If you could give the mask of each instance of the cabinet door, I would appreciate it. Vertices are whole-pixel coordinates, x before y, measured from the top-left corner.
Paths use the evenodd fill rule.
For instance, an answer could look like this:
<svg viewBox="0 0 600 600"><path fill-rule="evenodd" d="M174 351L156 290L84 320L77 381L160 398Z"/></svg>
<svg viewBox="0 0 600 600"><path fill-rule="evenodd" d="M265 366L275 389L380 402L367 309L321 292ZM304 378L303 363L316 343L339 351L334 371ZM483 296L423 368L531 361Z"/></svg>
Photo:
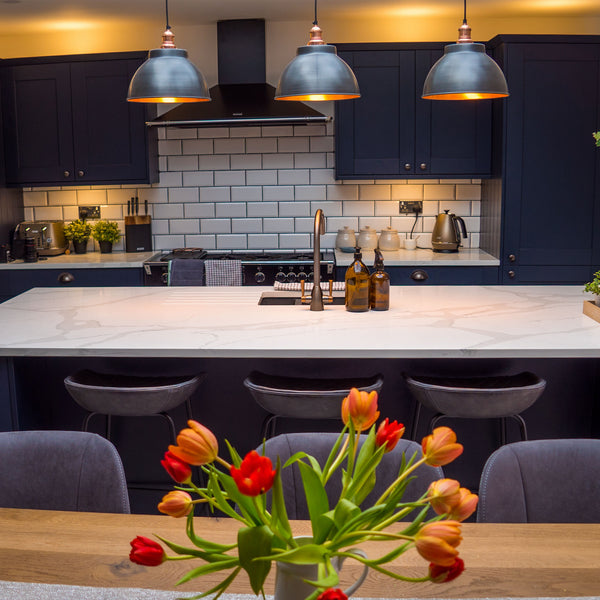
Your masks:
<svg viewBox="0 0 600 600"><path fill-rule="evenodd" d="M4 112L6 177L6 184L54 182L73 182L73 158L71 110L70 75L68 64L16 65L8 68L4 72L2 87L2 95Z"/></svg>
<svg viewBox="0 0 600 600"><path fill-rule="evenodd" d="M345 177L398 177L407 163L409 172L413 169L414 143L414 51L358 51L339 54L352 68L357 78L361 93L360 99L336 103L335 131L336 141L336 175L339 180Z"/></svg>
<svg viewBox="0 0 600 600"><path fill-rule="evenodd" d="M504 282L523 283L580 283L588 279L593 265L600 266L600 243L597 232L600 221L600 197L596 174L600 174L600 152L595 148L591 133L600 127L600 44L508 44L505 51L504 63L511 93L504 106L505 121L503 239L503 258L514 257L503 269Z"/></svg>
<svg viewBox="0 0 600 600"><path fill-rule="evenodd" d="M145 105L128 103L126 99L129 82L141 61L124 59L79 62L71 64L71 81L73 112L73 139L75 180L82 183L141 181L148 177L145 114Z"/></svg>

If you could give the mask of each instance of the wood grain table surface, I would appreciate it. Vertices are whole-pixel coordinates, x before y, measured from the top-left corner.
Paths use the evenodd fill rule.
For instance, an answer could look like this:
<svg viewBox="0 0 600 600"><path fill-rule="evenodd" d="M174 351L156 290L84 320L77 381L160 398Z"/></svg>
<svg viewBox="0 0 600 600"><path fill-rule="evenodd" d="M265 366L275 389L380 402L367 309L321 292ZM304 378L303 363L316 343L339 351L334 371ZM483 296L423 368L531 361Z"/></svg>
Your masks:
<svg viewBox="0 0 600 600"><path fill-rule="evenodd" d="M12 509L0 509L0 580L23 582L106 587L126 587L178 590L183 594L205 590L222 578L222 573L205 576L177 588L174 584L181 575L200 563L196 560L168 562L153 568L132 564L128 558L130 540L139 535L151 537L156 534L188 546L184 521L165 516L105 514ZM463 541L459 549L467 568L461 577L447 584L405 583L371 572L358 593L362 597L385 598L440 598L565 597L600 595L600 524L488 524L466 523L463 527ZM217 542L234 542L239 523L229 519L196 518L197 534ZM426 573L427 564L413 549L394 560L393 570L409 576L421 576ZM370 557L379 556L394 546L385 542L360 544ZM342 575L342 585L349 582L360 569L358 562L346 561ZM250 593L247 579L241 574L229 589L230 593ZM298 535L310 533L309 522L295 522L294 529ZM273 570L266 585L266 593L272 593Z"/></svg>

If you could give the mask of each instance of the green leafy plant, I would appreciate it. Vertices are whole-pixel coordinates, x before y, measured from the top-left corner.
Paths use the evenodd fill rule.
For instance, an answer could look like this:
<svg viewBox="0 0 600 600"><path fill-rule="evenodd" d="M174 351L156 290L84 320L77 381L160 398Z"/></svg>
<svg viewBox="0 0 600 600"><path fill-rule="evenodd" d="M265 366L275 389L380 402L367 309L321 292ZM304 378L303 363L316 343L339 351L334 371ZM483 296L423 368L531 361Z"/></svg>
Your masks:
<svg viewBox="0 0 600 600"><path fill-rule="evenodd" d="M64 231L65 239L75 242L87 242L91 236L92 228L85 220L76 219L67 225L64 226Z"/></svg>
<svg viewBox="0 0 600 600"><path fill-rule="evenodd" d="M595 143L597 147L600 147L600 131L595 131L597 132L593 132L592 134L595 140Z"/></svg>
<svg viewBox="0 0 600 600"><path fill-rule="evenodd" d="M401 501L404 492L419 465L443 466L455 459L463 450L452 430L446 427L437 428L422 440L423 457L403 457L396 477L374 503L365 509L360 507L375 486L378 467L384 454L393 450L404 431L404 425L386 418L378 427L377 392L368 393L353 388L342 404L342 418L345 424L324 465L306 452L297 452L282 465L279 459L274 467L269 457L252 450L244 458L227 442L231 464L220 457L217 439L209 429L191 419L178 436L176 445L170 445L161 463L177 484L158 506L159 511L176 518L186 517L186 532L192 546L188 548L156 536L173 554L167 554L161 544L144 536L137 536L131 543L130 561L147 566L157 566L168 560L200 560L201 564L187 573L178 583L187 582L196 577L224 570L228 573L220 583L194 597L221 596L239 573L245 573L255 594L264 596L264 584L273 563L316 564L318 574L314 581L303 580L315 590L307 595L307 600L346 600L346 595L335 587L339 581L332 560L343 557L351 558L378 572L401 581L443 583L460 575L465 565L458 555L461 522L474 512L478 498L456 480L442 479L432 482L421 498L411 502ZM297 464L303 486L312 527L312 536L305 541L295 537L287 515L281 472ZM235 543L219 544L200 537L194 529L194 507L203 503L241 524ZM430 564L421 577L403 576L385 565L413 547ZM355 545L367 540L392 542L394 548L375 558L352 552ZM338 469L341 473L342 490L335 504L331 506L326 490L330 478ZM206 487L196 486L192 480L192 465L200 466L205 473ZM265 495L271 490L270 509Z"/></svg>
<svg viewBox="0 0 600 600"><path fill-rule="evenodd" d="M117 222L105 220L100 220L93 225L91 235L96 241L100 242L104 241L114 243L118 242L121 238L121 234Z"/></svg>
<svg viewBox="0 0 600 600"><path fill-rule="evenodd" d="M600 296L600 271L594 272L594 277L591 281L586 283L584 289L585 292L590 292L597 296Z"/></svg>

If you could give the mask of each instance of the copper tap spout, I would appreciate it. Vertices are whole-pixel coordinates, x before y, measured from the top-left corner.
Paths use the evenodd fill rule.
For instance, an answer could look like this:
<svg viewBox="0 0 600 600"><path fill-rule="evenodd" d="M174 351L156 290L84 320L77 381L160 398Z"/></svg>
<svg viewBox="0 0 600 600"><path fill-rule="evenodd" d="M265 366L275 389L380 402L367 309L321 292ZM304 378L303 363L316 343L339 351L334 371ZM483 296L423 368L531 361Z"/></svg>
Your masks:
<svg viewBox="0 0 600 600"><path fill-rule="evenodd" d="M314 236L313 245L314 249L313 262L313 281L314 283L311 295L310 311L324 311L323 295L321 287L320 251L320 236L325 233L325 217L322 210L318 209L315 214L314 223Z"/></svg>

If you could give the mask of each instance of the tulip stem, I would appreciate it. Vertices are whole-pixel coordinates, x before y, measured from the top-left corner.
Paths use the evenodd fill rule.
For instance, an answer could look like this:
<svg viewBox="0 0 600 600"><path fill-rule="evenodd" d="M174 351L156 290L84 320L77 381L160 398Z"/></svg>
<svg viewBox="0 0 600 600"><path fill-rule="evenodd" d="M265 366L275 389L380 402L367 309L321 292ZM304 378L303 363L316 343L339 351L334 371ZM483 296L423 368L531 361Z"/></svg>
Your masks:
<svg viewBox="0 0 600 600"><path fill-rule="evenodd" d="M221 465L225 467L228 471L230 470L232 465L220 457L218 456L216 456L215 461L219 462Z"/></svg>
<svg viewBox="0 0 600 600"><path fill-rule="evenodd" d="M323 473L323 485L325 485L331 476L340 465L347 451L348 443L349 438L347 436L342 446L340 449L336 458L326 473Z"/></svg>
<svg viewBox="0 0 600 600"><path fill-rule="evenodd" d="M427 458L423 457L413 465L401 473L398 477L382 494L379 499L375 502L374 506L382 504L387 497L392 493L399 483L420 466L425 463L426 459Z"/></svg>

